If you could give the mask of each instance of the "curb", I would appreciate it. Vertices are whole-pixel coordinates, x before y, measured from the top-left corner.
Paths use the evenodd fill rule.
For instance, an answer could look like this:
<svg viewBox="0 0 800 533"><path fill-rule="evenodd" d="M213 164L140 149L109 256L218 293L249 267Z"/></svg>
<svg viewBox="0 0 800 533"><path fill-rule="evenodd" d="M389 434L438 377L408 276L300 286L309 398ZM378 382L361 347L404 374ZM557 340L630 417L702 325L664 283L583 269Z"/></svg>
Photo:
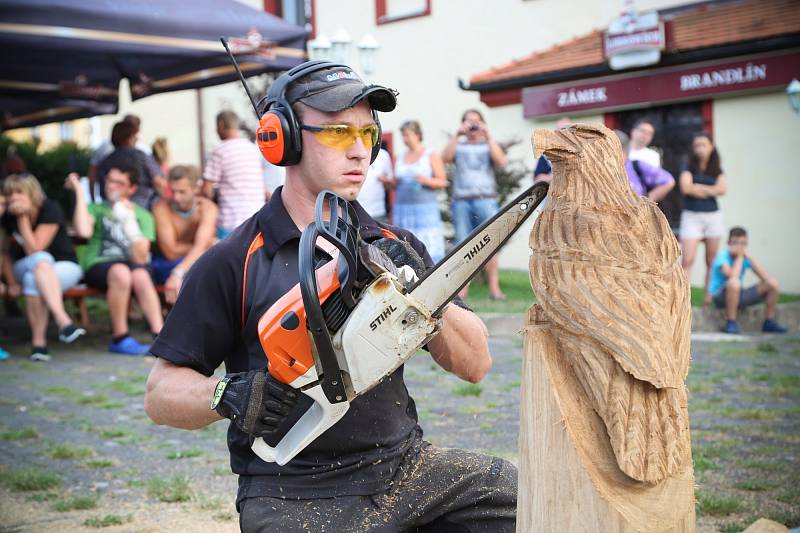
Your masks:
<svg viewBox="0 0 800 533"><path fill-rule="evenodd" d="M525 324L526 314L482 313L480 317L486 326L491 336L512 336L520 334ZM706 334L719 332L719 330L724 323L724 311L709 307L692 307L692 332ZM765 305L761 304L739 311L739 323L743 333L756 334L761 334L761 325L764 317ZM777 317L781 324L787 327L790 334L800 332L800 302L792 302L777 305Z"/></svg>

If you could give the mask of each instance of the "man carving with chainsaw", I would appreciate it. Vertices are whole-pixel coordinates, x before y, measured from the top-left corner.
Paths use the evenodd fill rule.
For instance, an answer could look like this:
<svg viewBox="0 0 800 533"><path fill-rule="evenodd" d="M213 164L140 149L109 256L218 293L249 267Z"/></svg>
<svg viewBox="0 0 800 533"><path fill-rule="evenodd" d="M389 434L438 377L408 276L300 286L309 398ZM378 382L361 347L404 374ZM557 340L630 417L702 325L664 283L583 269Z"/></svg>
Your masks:
<svg viewBox="0 0 800 533"><path fill-rule="evenodd" d="M423 441L414 403L403 382L403 366L351 402L346 415L283 466L260 459L250 448L258 437L271 444L296 423L310 403L302 392L278 381L266 370L267 358L259 341L258 321L267 309L299 283L298 248L301 231L314 221L316 198L325 189L351 201L359 220L360 238L382 250L397 266L408 265L420 275L433 264L423 244L408 231L375 222L356 201L380 134L376 111L388 112L396 108L395 92L384 87L366 85L347 66L311 61L284 74L276 81L262 106L266 119L275 121L275 129L265 128L264 139L276 142L262 151L271 162L287 166L285 186L276 190L267 205L199 259L186 276L179 297L151 351L157 358L147 383L145 409L155 423L195 430L225 418L231 419L228 435L232 471L240 477L237 503L242 531L514 531L515 523L517 471L508 461L461 450L437 448ZM443 309L440 332L426 345L432 357L442 368L468 381L479 382L491 367L487 331L480 319L457 298ZM223 362L227 373L222 381L212 373ZM325 263L326 250L319 248L318 264ZM361 352L357 357L369 358L374 354Z"/></svg>

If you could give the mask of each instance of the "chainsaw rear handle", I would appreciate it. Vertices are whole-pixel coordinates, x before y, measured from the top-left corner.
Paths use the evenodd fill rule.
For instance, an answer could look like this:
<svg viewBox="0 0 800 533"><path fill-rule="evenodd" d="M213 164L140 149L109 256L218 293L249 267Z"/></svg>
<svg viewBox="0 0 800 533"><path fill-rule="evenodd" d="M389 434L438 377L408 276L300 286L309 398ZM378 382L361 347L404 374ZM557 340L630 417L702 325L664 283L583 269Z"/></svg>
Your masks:
<svg viewBox="0 0 800 533"><path fill-rule="evenodd" d="M350 405L348 401L333 403L328 401L321 385L317 385L302 391L302 392L314 400L313 404L284 436L276 446L270 446L260 437L256 438L250 448L265 462L274 462L282 466L286 464L318 437L342 418L348 410ZM314 382L317 378L315 370L311 368L308 373L298 378L291 385L296 388L300 388L306 383Z"/></svg>

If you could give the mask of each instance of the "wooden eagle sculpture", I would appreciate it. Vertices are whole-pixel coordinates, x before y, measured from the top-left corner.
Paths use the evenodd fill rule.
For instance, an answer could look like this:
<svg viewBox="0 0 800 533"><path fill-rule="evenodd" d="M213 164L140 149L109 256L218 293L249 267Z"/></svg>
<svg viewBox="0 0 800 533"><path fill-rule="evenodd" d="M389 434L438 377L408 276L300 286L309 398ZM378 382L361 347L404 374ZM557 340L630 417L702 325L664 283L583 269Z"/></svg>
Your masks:
<svg viewBox="0 0 800 533"><path fill-rule="evenodd" d="M546 206L534 226L529 240L533 253L530 262L531 281L537 300L550 323L561 355L567 359L587 398L605 426L619 468L632 479L653 485L685 469L691 458L687 393L684 383L690 363L690 294L688 282L679 262L679 246L663 214L654 202L634 194L626 175L620 142L612 131L600 125L576 125L556 131L536 129L533 136L535 155L545 154L552 163L554 174Z"/></svg>

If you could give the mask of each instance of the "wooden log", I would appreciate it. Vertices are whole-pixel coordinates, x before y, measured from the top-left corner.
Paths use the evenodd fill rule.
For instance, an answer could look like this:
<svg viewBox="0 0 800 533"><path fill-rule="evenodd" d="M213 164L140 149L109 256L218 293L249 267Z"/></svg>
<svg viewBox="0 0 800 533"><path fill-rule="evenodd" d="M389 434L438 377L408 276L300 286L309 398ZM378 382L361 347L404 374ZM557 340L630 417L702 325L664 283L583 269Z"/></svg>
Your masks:
<svg viewBox="0 0 800 533"><path fill-rule="evenodd" d="M578 125L556 132L536 129L533 138L536 155L547 154L553 163L554 176L547 205L531 231L531 281L539 303L531 308L525 338L520 437L520 474L517 531L694 531L694 488L685 379L690 359L690 313L688 281L680 266L678 245L655 204L633 193L624 170L620 143L611 131L601 126Z"/></svg>

